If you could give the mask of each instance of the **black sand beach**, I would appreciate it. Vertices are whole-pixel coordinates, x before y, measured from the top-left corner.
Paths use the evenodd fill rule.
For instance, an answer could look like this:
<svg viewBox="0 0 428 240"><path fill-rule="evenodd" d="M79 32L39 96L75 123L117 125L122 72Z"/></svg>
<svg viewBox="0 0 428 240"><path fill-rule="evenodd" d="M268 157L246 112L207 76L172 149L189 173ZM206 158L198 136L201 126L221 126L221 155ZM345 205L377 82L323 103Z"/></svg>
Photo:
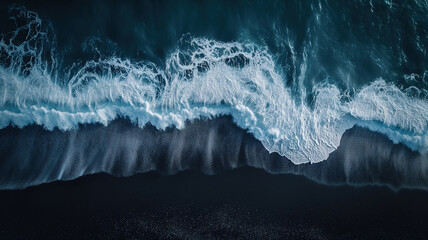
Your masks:
<svg viewBox="0 0 428 240"><path fill-rule="evenodd" d="M0 239L178 239L375 239L426 239L428 235L426 224L428 220L428 192L416 190L402 190L395 192L386 187L353 187L347 186L337 187L318 184L301 176L289 175L273 175L258 169L246 167L209 176L196 171L186 171L170 177L153 172L122 178L113 177L106 174L96 174L65 182L59 181L21 190L7 191L0 191Z"/></svg>

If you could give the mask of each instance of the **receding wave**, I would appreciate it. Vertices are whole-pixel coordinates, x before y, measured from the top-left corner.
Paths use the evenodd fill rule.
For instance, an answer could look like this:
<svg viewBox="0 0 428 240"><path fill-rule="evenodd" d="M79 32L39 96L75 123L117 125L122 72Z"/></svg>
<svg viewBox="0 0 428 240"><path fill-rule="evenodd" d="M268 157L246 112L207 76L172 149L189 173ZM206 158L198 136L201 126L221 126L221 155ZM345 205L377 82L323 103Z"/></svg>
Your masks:
<svg viewBox="0 0 428 240"><path fill-rule="evenodd" d="M269 152L276 152L297 164L310 162L314 163L327 159L328 155L338 147L343 133L356 125L387 135L394 143L403 143L411 149L423 153L428 152L428 103L425 98L413 94L423 92L415 87L402 89L379 78L350 94L342 91L334 85L326 83L318 84L312 89L307 89L301 84L299 90L300 95L296 97L284 83L286 79L277 69L274 58L265 47L249 42L224 42L185 35L180 41L177 49L168 56L163 67L149 62L141 62L112 56L73 65L66 71L60 71L56 60L54 38L35 13L23 11L26 24L3 36L0 45L1 60L0 73L0 129L11 125L21 127L31 124L43 125L47 129L69 130L78 128L79 124L100 123L107 125L117 117L126 117L142 128L149 123L162 130L172 125L182 130L187 120L224 115L231 115L238 126L247 130L259 140ZM307 94L315 95L312 105L296 98L305 98ZM301 65L299 79L303 79L307 62Z"/></svg>
<svg viewBox="0 0 428 240"><path fill-rule="evenodd" d="M84 175L104 172L117 176L129 176L137 173L155 171L165 174L173 174L187 170L197 170L209 175L245 166L260 168L270 173L277 174L289 173L302 175L325 184L346 184L359 185L374 184L385 185L395 188L417 188L428 189L428 171L427 156L411 150L402 144L394 144L384 135L356 126L344 132L338 148L330 154L327 160L314 164L295 164L276 153L269 153L260 142L249 133L234 124L231 116L224 116L210 119L205 119L188 122L182 130L171 128L164 130L158 130L150 124L143 128L138 127L128 119L119 118L114 120L106 127L99 123L80 125L78 130L62 131L58 129L49 131L38 125L27 126L21 129L10 126L0 130L0 189L17 189L58 180L71 180Z"/></svg>

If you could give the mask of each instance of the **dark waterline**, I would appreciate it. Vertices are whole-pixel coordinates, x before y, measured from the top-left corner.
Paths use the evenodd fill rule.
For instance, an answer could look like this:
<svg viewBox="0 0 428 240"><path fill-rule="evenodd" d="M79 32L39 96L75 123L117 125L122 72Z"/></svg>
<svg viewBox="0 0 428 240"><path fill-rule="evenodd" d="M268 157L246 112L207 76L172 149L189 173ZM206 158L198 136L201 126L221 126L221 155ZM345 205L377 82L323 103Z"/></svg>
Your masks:
<svg viewBox="0 0 428 240"><path fill-rule="evenodd" d="M356 126L344 133L339 148L331 153L328 159L319 163L295 165L290 160L275 153L269 153L259 140L245 130L238 127L230 116L222 116L211 119L201 119L190 122L181 130L172 127L162 131L150 125L142 128L132 123L129 119L119 118L104 126L100 124L81 125L78 129L69 131L48 131L37 125L28 126L21 129L10 126L0 130L0 189L17 189L57 180L70 180L89 174L104 172L118 176L129 176L141 172L158 171L164 174L174 174L187 170L197 170L209 175L244 166L250 166L263 169L271 173L289 173L303 175L313 180L326 184L339 185L343 184L360 185L387 185L394 189L403 188L426 188L428 184L428 168L426 164L428 156L412 151L402 144L395 144L384 135Z"/></svg>

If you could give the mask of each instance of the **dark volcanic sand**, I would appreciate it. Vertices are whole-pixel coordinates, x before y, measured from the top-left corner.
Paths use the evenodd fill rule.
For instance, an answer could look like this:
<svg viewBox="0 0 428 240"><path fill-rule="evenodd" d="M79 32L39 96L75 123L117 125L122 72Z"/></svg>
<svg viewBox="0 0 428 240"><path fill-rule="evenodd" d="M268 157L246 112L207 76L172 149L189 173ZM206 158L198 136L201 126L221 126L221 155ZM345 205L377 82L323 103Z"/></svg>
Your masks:
<svg viewBox="0 0 428 240"><path fill-rule="evenodd" d="M395 192L386 187L352 187L348 186L336 187L318 184L301 176L287 175L273 175L258 169L246 167L209 176L196 171L186 171L170 177L151 172L124 178L118 178L103 174L90 175L71 181L50 183L22 190L0 191L0 239L150 239L154 238L169 239L279 239L426 239L428 235L428 192L419 190L402 190Z"/></svg>

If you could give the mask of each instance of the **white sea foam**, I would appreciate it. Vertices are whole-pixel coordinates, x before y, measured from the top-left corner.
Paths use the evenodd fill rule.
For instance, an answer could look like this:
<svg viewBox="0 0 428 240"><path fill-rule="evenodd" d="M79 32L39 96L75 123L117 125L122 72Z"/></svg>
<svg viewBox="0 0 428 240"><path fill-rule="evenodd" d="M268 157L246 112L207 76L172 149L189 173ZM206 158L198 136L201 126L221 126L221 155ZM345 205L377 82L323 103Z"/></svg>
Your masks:
<svg viewBox="0 0 428 240"><path fill-rule="evenodd" d="M101 123L105 125L118 116L126 116L141 127L149 122L160 129L173 125L182 129L186 120L229 114L240 127L247 129L271 152L277 152L296 163L317 162L324 160L338 147L342 134L356 124L387 135L392 141L404 143L410 148L424 153L428 152L428 102L422 99L412 98L395 86L378 79L358 90L348 102L341 101L342 95L337 86L326 84L317 85L314 90L315 101L312 107L294 99L282 76L276 70L273 58L266 49L250 43L227 43L201 38L184 38L181 46L167 58L166 67L162 69L151 63L135 62L115 57L90 61L66 79L55 71L53 65L42 59L40 46L31 43L31 39L16 45L3 39L0 43L0 51L11 59L13 64L0 66L0 129L10 124L21 127L31 124L39 124L50 130L56 127L62 130L72 129L83 123ZM31 56L35 60L30 64L24 65L24 56Z"/></svg>

